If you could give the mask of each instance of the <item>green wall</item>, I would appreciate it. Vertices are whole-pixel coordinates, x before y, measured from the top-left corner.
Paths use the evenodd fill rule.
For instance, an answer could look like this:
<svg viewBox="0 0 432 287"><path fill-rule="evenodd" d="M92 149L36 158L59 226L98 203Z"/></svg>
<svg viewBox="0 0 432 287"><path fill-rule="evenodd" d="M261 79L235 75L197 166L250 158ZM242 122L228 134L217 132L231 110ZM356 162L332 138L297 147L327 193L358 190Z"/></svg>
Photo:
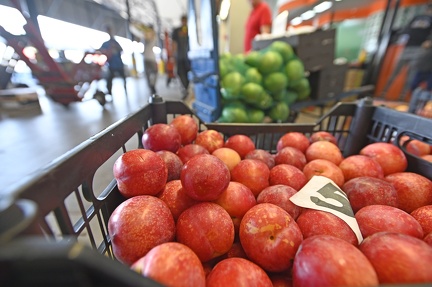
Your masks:
<svg viewBox="0 0 432 287"><path fill-rule="evenodd" d="M335 58L346 58L350 62L354 61L358 58L359 54L364 42L365 33L366 29L366 20L360 19L355 19L351 20L346 20L342 22L337 24L336 29L336 45Z"/></svg>

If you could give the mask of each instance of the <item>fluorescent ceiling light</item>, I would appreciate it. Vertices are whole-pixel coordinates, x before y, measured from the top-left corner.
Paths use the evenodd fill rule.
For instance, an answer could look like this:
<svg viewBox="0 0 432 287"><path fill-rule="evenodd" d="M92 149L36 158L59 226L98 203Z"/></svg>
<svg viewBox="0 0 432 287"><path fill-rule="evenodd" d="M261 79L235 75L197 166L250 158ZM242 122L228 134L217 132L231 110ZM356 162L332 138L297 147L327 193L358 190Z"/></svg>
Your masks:
<svg viewBox="0 0 432 287"><path fill-rule="evenodd" d="M316 13L320 13L325 11L331 8L333 3L330 1L326 1L322 2L314 7L313 10Z"/></svg>
<svg viewBox="0 0 432 287"><path fill-rule="evenodd" d="M300 16L302 20L308 20L314 17L315 16L315 12L313 10L309 10L305 12Z"/></svg>
<svg viewBox="0 0 432 287"><path fill-rule="evenodd" d="M291 25L295 26L301 24L303 20L302 19L301 17L296 17L294 18L290 21Z"/></svg>
<svg viewBox="0 0 432 287"><path fill-rule="evenodd" d="M23 16L17 9L6 6L0 5L0 26L2 26L5 30L14 35L21 35L26 33L23 27L27 22Z"/></svg>

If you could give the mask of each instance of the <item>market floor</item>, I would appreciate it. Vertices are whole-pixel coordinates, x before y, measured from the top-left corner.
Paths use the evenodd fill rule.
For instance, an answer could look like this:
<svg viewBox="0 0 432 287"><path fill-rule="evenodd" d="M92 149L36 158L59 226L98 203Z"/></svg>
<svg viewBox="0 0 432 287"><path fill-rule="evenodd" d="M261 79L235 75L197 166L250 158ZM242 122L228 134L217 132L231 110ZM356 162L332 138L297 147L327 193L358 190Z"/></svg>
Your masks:
<svg viewBox="0 0 432 287"><path fill-rule="evenodd" d="M67 108L45 96L43 89L38 91L41 111L36 113L30 113L18 115L0 114L0 161L1 165L0 176L0 196L4 189L32 175L52 161L113 123L147 104L150 94L144 77L127 78L127 95L124 91L122 79L115 79L113 87L113 99L103 107L94 99L70 104ZM166 76L160 75L157 85L157 91L164 99L173 100L181 100L179 81L175 80L166 86ZM188 99L194 96L190 95Z"/></svg>

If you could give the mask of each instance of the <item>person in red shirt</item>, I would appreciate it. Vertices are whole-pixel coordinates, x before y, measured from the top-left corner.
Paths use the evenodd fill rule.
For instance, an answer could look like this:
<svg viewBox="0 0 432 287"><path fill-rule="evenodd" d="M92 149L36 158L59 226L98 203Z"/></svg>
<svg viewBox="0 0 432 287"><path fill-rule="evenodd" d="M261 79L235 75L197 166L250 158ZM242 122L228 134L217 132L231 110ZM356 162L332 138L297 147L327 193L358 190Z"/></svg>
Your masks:
<svg viewBox="0 0 432 287"><path fill-rule="evenodd" d="M245 31L244 46L244 51L249 52L252 48L252 41L256 35L266 33L270 33L271 29L272 21L272 13L270 8L268 4L261 0L249 0L252 6L252 10L250 14L246 23Z"/></svg>

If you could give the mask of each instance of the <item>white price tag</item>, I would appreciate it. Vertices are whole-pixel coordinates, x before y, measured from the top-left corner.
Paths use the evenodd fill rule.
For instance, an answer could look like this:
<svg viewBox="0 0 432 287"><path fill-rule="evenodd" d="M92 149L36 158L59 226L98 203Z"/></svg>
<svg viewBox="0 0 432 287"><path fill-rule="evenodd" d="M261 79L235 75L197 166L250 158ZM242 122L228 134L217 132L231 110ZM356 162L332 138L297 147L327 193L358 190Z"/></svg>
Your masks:
<svg viewBox="0 0 432 287"><path fill-rule="evenodd" d="M358 240L359 244L362 242L363 238L349 201L345 193L329 178L321 176L313 176L309 182L300 190L290 198L293 203L301 207L324 211L329 212L337 216L346 222L354 232Z"/></svg>

